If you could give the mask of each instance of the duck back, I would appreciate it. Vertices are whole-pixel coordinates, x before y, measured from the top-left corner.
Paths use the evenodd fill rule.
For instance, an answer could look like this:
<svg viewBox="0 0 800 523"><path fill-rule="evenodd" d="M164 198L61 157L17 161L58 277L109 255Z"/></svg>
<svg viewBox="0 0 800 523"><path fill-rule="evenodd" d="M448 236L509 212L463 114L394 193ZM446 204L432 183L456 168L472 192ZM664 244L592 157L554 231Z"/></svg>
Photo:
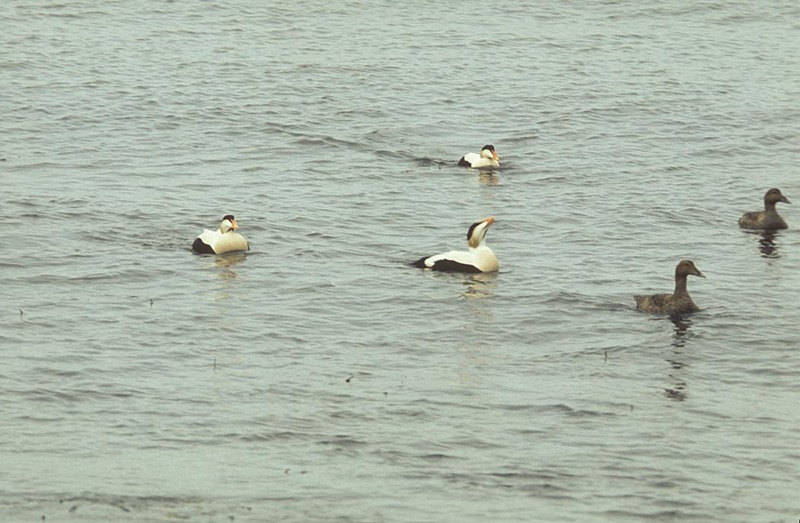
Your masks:
<svg viewBox="0 0 800 523"><path fill-rule="evenodd" d="M699 308L688 295L682 296L675 296L671 294L658 294L647 296L638 295L634 296L637 309L644 312L660 314L676 314L698 312Z"/></svg>
<svg viewBox="0 0 800 523"><path fill-rule="evenodd" d="M739 219L738 223L741 228L752 229L785 229L789 227L780 215L776 212L769 213L765 211L755 211L746 213Z"/></svg>

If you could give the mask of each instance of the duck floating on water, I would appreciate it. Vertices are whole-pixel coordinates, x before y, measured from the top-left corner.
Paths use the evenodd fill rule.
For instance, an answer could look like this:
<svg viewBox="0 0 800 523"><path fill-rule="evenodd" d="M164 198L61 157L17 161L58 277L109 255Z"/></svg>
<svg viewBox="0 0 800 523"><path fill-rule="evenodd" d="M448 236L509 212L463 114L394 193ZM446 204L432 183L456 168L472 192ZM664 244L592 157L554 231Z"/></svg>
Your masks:
<svg viewBox="0 0 800 523"><path fill-rule="evenodd" d="M480 153L468 153L461 158L458 163L459 166L483 169L487 169L498 168L500 165L499 157L493 145L486 145L481 149Z"/></svg>
<svg viewBox="0 0 800 523"><path fill-rule="evenodd" d="M771 188L765 194L764 199L765 211L759 211L747 212L739 219L738 223L741 228L766 230L787 229L788 225L778 213L775 206L779 202L790 204L791 202L776 188Z"/></svg>
<svg viewBox="0 0 800 523"><path fill-rule="evenodd" d="M698 306L694 303L689 294L687 288L687 276L692 275L704 278L705 277L691 260L682 260L677 265L675 271L675 288L673 294L659 294L647 296L635 295L636 309L647 313L666 314L679 314L696 312L700 310Z"/></svg>
<svg viewBox="0 0 800 523"><path fill-rule="evenodd" d="M440 254L424 257L410 264L415 267L440 271L479 273L482 272L496 272L499 268L499 263L494 253L486 244L485 239L488 229L495 221L495 216L471 224L467 233L469 252L459 251L450 251Z"/></svg>
<svg viewBox="0 0 800 523"><path fill-rule="evenodd" d="M241 251L245 251L249 249L248 241L241 235L235 231L239 227L233 215L228 214L223 217L217 231L205 229L195 240L192 245L192 249L198 253L207 254L221 254L229 252Z"/></svg>

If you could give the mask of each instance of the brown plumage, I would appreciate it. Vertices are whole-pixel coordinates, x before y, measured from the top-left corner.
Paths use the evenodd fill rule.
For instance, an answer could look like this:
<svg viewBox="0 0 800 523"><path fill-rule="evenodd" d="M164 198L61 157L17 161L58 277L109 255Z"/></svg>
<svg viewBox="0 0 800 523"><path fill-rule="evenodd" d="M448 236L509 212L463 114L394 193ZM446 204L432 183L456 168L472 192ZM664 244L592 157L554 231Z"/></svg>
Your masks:
<svg viewBox="0 0 800 523"><path fill-rule="evenodd" d="M648 296L634 295L637 309L644 312L662 314L678 314L696 312L700 310L698 306L692 301L687 289L687 279L688 275L693 275L706 278L696 267L692 261L688 260L682 260L677 265L675 271L675 291L671 294L659 294Z"/></svg>
<svg viewBox="0 0 800 523"><path fill-rule="evenodd" d="M759 211L747 212L739 219L738 223L740 227L748 229L762 229L771 230L788 228L787 224L780 215L776 212L776 203L781 202L789 204L791 202L776 188L772 188L767 191L764 197L765 211Z"/></svg>

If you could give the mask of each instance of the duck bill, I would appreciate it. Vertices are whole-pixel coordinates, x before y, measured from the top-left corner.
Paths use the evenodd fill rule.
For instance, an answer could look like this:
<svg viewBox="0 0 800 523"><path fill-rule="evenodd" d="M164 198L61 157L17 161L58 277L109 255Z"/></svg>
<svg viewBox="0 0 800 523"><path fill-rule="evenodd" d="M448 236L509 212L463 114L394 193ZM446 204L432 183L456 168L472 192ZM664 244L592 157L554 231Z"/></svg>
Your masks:
<svg viewBox="0 0 800 523"><path fill-rule="evenodd" d="M487 227L491 225L495 222L496 218L495 219L494 215L483 220L484 223L486 223Z"/></svg>
<svg viewBox="0 0 800 523"><path fill-rule="evenodd" d="M787 197L783 196L782 201L783 202L788 204L792 204L791 203Z"/></svg>
<svg viewBox="0 0 800 523"><path fill-rule="evenodd" d="M231 220L231 229L234 230L238 229L238 225L236 221L237 220Z"/></svg>
<svg viewBox="0 0 800 523"><path fill-rule="evenodd" d="M695 275L702 278L706 278L706 277L701 271L697 270L697 272L693 274Z"/></svg>
<svg viewBox="0 0 800 523"><path fill-rule="evenodd" d="M492 155L494 160L499 161L499 156L496 151L492 151Z"/></svg>

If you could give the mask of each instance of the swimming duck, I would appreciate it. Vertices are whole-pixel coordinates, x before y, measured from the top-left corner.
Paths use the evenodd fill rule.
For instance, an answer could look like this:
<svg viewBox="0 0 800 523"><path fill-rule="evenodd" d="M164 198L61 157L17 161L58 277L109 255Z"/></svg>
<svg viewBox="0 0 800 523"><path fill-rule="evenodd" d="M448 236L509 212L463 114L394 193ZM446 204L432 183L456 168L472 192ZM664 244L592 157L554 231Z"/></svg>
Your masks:
<svg viewBox="0 0 800 523"><path fill-rule="evenodd" d="M193 243L192 248L195 252L206 254L219 254L236 251L245 251L249 249L248 241L241 235L235 231L239 227L233 215L224 215L217 231L213 231L206 229L197 237Z"/></svg>
<svg viewBox="0 0 800 523"><path fill-rule="evenodd" d="M748 229L785 229L789 227L776 210L776 203L781 202L789 204L792 203L776 188L771 188L765 194L764 198L765 210L759 211L747 212L739 219L738 223L740 227Z"/></svg>
<svg viewBox="0 0 800 523"><path fill-rule="evenodd" d="M696 267L692 261L688 260L682 260L677 265L675 271L675 291L671 294L659 294L648 296L634 295L637 309L644 312L662 314L678 314L696 312L700 310L698 306L692 301L687 289L687 279L688 275L693 275L706 278Z"/></svg>
<svg viewBox="0 0 800 523"><path fill-rule="evenodd" d="M431 256L423 257L410 265L423 269L428 268L436 271L465 272L477 273L482 272L496 272L499 268L499 264L494 252L485 244L485 237L489 227L493 224L496 218L492 216L472 224L467 233L469 252L459 251L451 251Z"/></svg>
<svg viewBox="0 0 800 523"><path fill-rule="evenodd" d="M459 160L458 164L459 166L484 169L496 168L500 166L499 157L493 145L484 145L479 154L475 153L468 153Z"/></svg>

